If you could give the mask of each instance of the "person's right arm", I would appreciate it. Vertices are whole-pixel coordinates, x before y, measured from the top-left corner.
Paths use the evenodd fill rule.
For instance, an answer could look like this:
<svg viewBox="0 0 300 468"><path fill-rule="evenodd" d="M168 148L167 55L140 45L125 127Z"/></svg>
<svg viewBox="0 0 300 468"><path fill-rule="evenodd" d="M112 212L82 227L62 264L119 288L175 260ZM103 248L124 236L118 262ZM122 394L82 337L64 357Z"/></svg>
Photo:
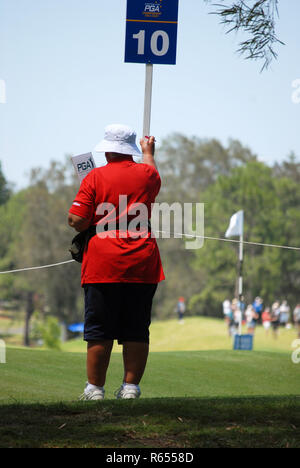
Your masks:
<svg viewBox="0 0 300 468"><path fill-rule="evenodd" d="M80 188L70 209L68 215L68 224L77 231L81 232L85 230L93 223L95 211L95 196L93 171L91 171L83 180L81 183Z"/></svg>
<svg viewBox="0 0 300 468"><path fill-rule="evenodd" d="M70 213L68 215L68 224L78 232L80 232L84 231L88 229L91 223L91 221L90 220L74 214Z"/></svg>

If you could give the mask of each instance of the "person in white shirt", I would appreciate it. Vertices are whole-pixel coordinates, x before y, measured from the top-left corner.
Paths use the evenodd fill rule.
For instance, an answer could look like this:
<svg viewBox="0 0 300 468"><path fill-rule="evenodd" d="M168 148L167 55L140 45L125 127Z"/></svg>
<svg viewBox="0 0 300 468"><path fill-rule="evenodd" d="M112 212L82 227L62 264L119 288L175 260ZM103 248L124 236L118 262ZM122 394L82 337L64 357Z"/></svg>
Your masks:
<svg viewBox="0 0 300 468"><path fill-rule="evenodd" d="M295 308L293 312L293 316L295 325L298 331L298 338L300 338L300 302Z"/></svg>
<svg viewBox="0 0 300 468"><path fill-rule="evenodd" d="M223 309L224 319L228 329L229 336L231 336L231 325L233 320L233 314L230 300L226 299L223 303Z"/></svg>
<svg viewBox="0 0 300 468"><path fill-rule="evenodd" d="M246 310L245 313L246 320L247 324L248 333L253 335L257 324L257 321L259 317L258 313L255 310L253 306L254 305L248 305Z"/></svg>
<svg viewBox="0 0 300 468"><path fill-rule="evenodd" d="M287 327L289 323L290 317L290 308L286 300L284 300L281 305L280 308L280 325L283 327Z"/></svg>

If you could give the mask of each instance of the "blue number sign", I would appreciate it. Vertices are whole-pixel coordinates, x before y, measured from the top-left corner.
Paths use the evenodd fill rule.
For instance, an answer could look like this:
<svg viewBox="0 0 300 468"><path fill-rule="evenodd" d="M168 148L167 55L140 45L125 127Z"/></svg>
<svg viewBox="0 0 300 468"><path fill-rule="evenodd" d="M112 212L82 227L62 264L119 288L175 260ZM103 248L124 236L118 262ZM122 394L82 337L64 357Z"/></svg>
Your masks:
<svg viewBox="0 0 300 468"><path fill-rule="evenodd" d="M125 62L163 64L176 64L177 35L178 13L178 0L127 0L126 36L125 51Z"/></svg>

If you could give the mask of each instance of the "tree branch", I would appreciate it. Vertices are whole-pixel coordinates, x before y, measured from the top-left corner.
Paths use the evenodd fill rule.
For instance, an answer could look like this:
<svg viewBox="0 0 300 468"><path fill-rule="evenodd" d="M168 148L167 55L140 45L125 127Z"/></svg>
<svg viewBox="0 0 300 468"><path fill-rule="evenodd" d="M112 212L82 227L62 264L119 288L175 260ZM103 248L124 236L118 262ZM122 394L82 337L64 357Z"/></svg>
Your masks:
<svg viewBox="0 0 300 468"><path fill-rule="evenodd" d="M217 10L210 13L217 15L221 18L221 23L228 27L226 33L242 31L250 35L249 39L240 42L237 52L242 55L244 55L246 59L263 60L262 70L268 68L273 59L277 59L277 54L273 47L278 44L285 45L282 41L277 38L275 30L275 18L278 17L278 0L251 0L247 1L241 0L236 0L231 5L221 4L212 4ZM203 0L207 3L212 3L212 0Z"/></svg>

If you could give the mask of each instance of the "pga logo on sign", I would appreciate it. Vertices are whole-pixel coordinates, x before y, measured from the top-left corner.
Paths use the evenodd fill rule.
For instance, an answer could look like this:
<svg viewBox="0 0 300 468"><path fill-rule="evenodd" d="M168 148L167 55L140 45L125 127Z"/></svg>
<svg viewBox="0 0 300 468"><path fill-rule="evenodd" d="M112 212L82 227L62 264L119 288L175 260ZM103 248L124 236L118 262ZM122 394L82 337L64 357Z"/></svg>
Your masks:
<svg viewBox="0 0 300 468"><path fill-rule="evenodd" d="M157 2L155 3L145 3L144 12L155 13L160 13L161 4L158 4Z"/></svg>
<svg viewBox="0 0 300 468"><path fill-rule="evenodd" d="M83 161L77 164L77 168L78 172L84 171L91 170L96 167L91 157L87 161Z"/></svg>

